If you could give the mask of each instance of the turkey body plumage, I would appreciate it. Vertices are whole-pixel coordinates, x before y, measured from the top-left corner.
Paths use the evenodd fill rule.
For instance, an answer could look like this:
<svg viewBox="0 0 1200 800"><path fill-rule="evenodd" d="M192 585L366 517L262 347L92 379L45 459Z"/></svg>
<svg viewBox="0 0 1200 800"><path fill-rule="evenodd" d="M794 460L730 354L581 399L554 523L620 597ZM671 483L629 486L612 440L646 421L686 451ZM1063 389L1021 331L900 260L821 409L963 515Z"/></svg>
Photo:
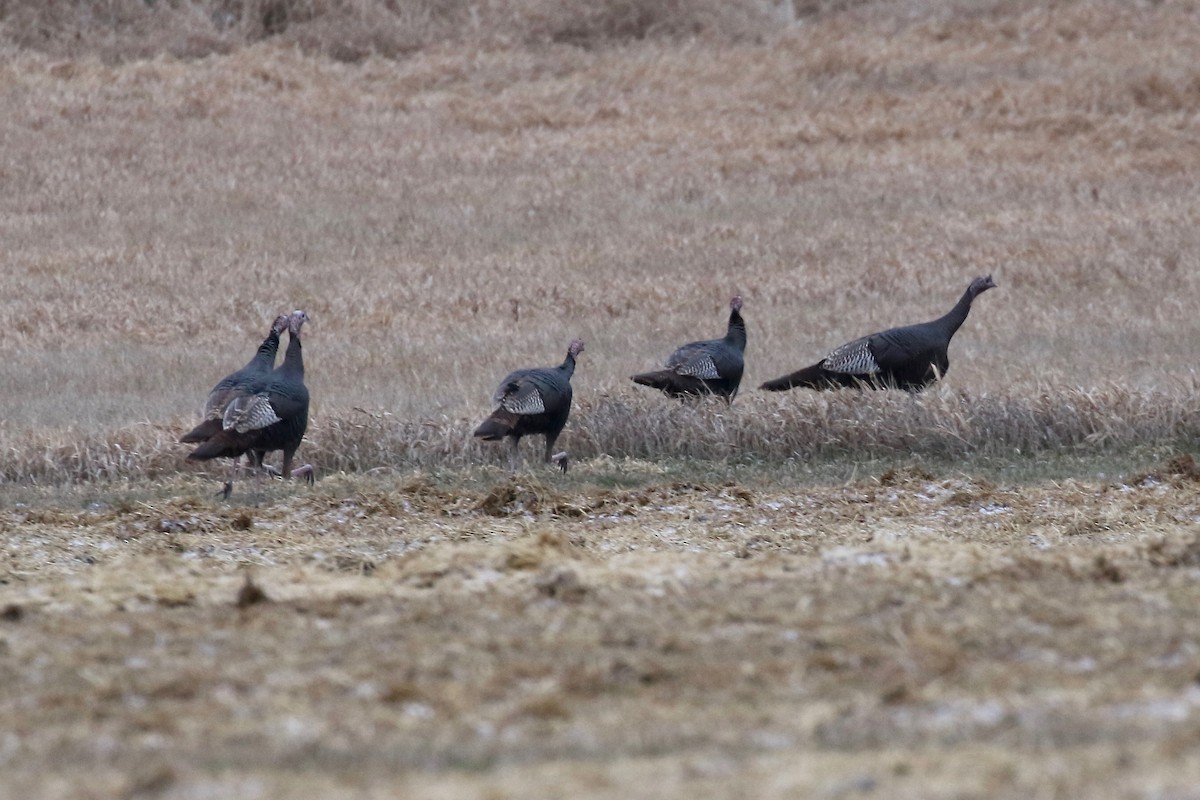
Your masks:
<svg viewBox="0 0 1200 800"><path fill-rule="evenodd" d="M577 356L584 351L584 341L577 339L571 342L565 359L560 366L523 369L512 372L503 379L493 396L494 410L474 432L475 437L488 441L511 440L510 467L515 470L519 463L519 441L525 435L540 434L545 437L544 462L558 462L564 472L567 467L566 453L553 454L554 446L569 417L573 394L570 381L575 369Z"/></svg>
<svg viewBox="0 0 1200 800"><path fill-rule="evenodd" d="M856 339L833 350L816 364L762 384L760 388L771 391L782 391L798 387L820 390L842 387L897 388L913 392L921 391L946 374L949 368L948 348L952 337L966 319L975 297L996 285L989 274L973 280L956 305L945 315L929 322L893 328Z"/></svg>
<svg viewBox="0 0 1200 800"><path fill-rule="evenodd" d="M743 301L736 295L730 302L731 311L726 334L723 338L688 343L675 350L667 360L664 369L635 375L631 378L635 383L658 389L673 398L683 398L716 395L730 401L736 396L744 370L744 353L747 339L745 323L740 313Z"/></svg>
<svg viewBox="0 0 1200 800"><path fill-rule="evenodd" d="M229 402L273 369L280 342L280 334L288 328L290 318L285 314L276 318L268 335L260 345L254 357L242 368L226 376L213 387L206 400L203 413L204 420L180 439L180 443L197 443L204 442L221 432L225 409Z"/></svg>
<svg viewBox="0 0 1200 800"><path fill-rule="evenodd" d="M237 458L246 453L253 453L259 463L266 453L276 450L283 450L282 475L286 478L300 471L311 480L311 466L293 470L293 461L307 428L309 404L309 393L304 381L304 369L300 329L308 317L303 311L292 313L289 324L289 342L283 362L278 368L253 380L236 390L224 407L221 420L221 430L202 443L188 456L189 460L207 460L223 457Z"/></svg>

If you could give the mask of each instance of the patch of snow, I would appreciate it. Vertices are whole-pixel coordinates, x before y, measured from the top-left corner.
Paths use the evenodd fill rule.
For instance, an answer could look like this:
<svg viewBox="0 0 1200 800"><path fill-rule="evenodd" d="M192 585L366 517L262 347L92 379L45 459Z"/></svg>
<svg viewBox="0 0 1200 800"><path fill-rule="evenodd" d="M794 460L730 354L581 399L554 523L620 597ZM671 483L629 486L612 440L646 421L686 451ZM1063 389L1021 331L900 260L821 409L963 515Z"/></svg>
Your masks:
<svg viewBox="0 0 1200 800"><path fill-rule="evenodd" d="M495 569L487 568L476 571L475 573L463 580L463 588L470 590L484 590L492 586L503 578L503 574Z"/></svg>
<svg viewBox="0 0 1200 800"><path fill-rule="evenodd" d="M382 692L379 685L372 681L363 681L354 686L353 693L356 698L367 700L375 700L382 696Z"/></svg>
<svg viewBox="0 0 1200 800"><path fill-rule="evenodd" d="M1188 643L1179 650L1163 656L1150 659L1149 663L1154 667L1160 669L1173 669L1191 663L1194 658L1195 647Z"/></svg>
<svg viewBox="0 0 1200 800"><path fill-rule="evenodd" d="M791 748L795 746L795 741L793 737L779 732L763 731L757 731L751 735L751 741L755 746L765 749L779 750Z"/></svg>
<svg viewBox="0 0 1200 800"><path fill-rule="evenodd" d="M283 736L289 739L305 741L317 741L320 737L320 732L317 726L306 720L294 716L290 716L283 719L280 724Z"/></svg>
<svg viewBox="0 0 1200 800"><path fill-rule="evenodd" d="M1004 721L1006 714L1004 706L996 700L979 702L953 701L929 706L897 709L897 719L910 726L939 731L952 731L965 725L986 727L995 727Z"/></svg>
<svg viewBox="0 0 1200 800"><path fill-rule="evenodd" d="M10 731L0 735L0 765L8 763L16 757L21 748L21 740L19 735Z"/></svg>
<svg viewBox="0 0 1200 800"><path fill-rule="evenodd" d="M1110 713L1120 719L1148 718L1161 721L1178 722L1189 720L1200 703L1200 687L1190 686L1180 696L1159 698L1140 702L1118 704L1111 707Z"/></svg>
<svg viewBox="0 0 1200 800"><path fill-rule="evenodd" d="M402 705L402 712L407 716L417 719L431 719L434 715L434 709L425 703L415 702L409 702Z"/></svg>
<svg viewBox="0 0 1200 800"><path fill-rule="evenodd" d="M886 553L858 550L847 547L837 547L824 550L821 555L822 560L828 563L858 566L889 566L894 557Z"/></svg>

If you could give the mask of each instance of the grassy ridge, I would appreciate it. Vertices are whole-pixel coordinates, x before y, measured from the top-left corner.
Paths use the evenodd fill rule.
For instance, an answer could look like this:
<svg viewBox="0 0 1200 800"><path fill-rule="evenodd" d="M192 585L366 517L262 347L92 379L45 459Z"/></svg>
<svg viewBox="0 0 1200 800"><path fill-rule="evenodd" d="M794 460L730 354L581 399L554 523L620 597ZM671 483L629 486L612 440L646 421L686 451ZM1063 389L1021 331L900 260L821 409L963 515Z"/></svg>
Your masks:
<svg viewBox="0 0 1200 800"><path fill-rule="evenodd" d="M1200 440L1200 393L1191 385L1169 393L1110 386L1088 390L1046 389L1026 395L934 391L917 397L895 392L815 394L798 390L783 398L744 395L732 407L716 402L688 405L634 393L590 398L578 402L561 441L577 462L598 457L724 460L776 464L791 460L822 462L903 456L943 459L970 457L1014 459L1046 453L1101 456L1146 447L1188 447ZM458 468L480 463L504 463L504 448L481 444L470 436L477 419L455 418L404 420L390 413L360 410L313 419L302 453L320 472ZM0 428L0 445L5 453L0 481L54 483L126 478L154 478L183 469L187 447L175 442L187 423L170 425L142 423L107 434L80 435L72 430L38 435ZM522 447L526 459L535 464L540 452L540 437Z"/></svg>

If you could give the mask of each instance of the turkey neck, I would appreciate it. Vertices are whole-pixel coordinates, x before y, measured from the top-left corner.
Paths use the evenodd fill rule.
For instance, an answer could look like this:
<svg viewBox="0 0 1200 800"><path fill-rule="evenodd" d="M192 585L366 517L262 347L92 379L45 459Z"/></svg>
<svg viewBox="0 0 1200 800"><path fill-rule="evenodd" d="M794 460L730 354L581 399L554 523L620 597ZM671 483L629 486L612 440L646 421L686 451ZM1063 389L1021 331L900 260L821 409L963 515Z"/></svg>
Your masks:
<svg viewBox="0 0 1200 800"><path fill-rule="evenodd" d="M289 341L284 360L279 368L280 372L290 377L296 377L302 380L304 376L304 369L300 336L294 333L289 333Z"/></svg>
<svg viewBox="0 0 1200 800"><path fill-rule="evenodd" d="M745 324L743 319L739 312L735 310L730 315L727 333L725 337L726 341L739 350L744 352L746 346L747 338Z"/></svg>
<svg viewBox="0 0 1200 800"><path fill-rule="evenodd" d="M944 328L951 337L955 333L968 316L974 296L969 286L956 305L945 315L936 321L938 325Z"/></svg>
<svg viewBox="0 0 1200 800"><path fill-rule="evenodd" d="M565 375L568 380L572 377L576 364L575 358L569 351L564 361L559 368Z"/></svg>
<svg viewBox="0 0 1200 800"><path fill-rule="evenodd" d="M265 372L273 368L279 345L279 333L273 329L265 340L261 343L255 356L246 366L248 368L257 368Z"/></svg>

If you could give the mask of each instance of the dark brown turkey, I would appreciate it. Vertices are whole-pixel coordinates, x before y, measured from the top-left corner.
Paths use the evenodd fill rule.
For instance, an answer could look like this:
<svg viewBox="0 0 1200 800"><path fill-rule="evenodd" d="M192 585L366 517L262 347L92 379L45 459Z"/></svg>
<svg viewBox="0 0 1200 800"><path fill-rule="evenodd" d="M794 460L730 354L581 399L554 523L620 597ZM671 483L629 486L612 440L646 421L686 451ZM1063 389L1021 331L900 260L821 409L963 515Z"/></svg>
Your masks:
<svg viewBox="0 0 1200 800"><path fill-rule="evenodd" d="M973 280L955 306L944 316L929 322L890 329L860 338L836 348L816 364L762 384L760 388L771 391L781 391L799 387L821 390L841 387L898 388L913 392L921 391L947 373L949 365L948 347L952 338L967 317L974 299L983 292L996 286L988 274Z"/></svg>
<svg viewBox="0 0 1200 800"><path fill-rule="evenodd" d="M635 383L659 389L672 398L696 397L710 394L722 397L729 403L736 396L744 370L744 353L747 341L745 324L741 314L742 298L734 295L729 304L731 311L725 336L719 339L692 342L677 348L666 361L665 369L635 375L631 378Z"/></svg>
<svg viewBox="0 0 1200 800"><path fill-rule="evenodd" d="M565 360L560 366L517 370L506 376L493 395L494 411L474 432L474 436L487 441L497 441L507 438L511 441L510 468L516 470L520 462L519 443L521 437L531 434L541 434L545 436L544 462L557 463L563 472L568 468L567 452L553 453L554 446L568 419L572 401L571 378L574 372L578 355L584 351L584 341L578 338L570 342Z"/></svg>
<svg viewBox="0 0 1200 800"><path fill-rule="evenodd" d="M242 368L226 376L213 387L206 400L203 413L204 420L180 439L180 443L198 443L206 441L222 430L222 419L227 405L234 397L263 376L270 373L273 368L280 342L280 334L289 327L290 315L280 315L274 321L268 335L262 342L253 358Z"/></svg>
<svg viewBox="0 0 1200 800"><path fill-rule="evenodd" d="M289 342L283 362L278 368L234 390L222 409L221 430L206 440L188 456L189 460L206 460L230 456L235 462L244 453L254 453L259 463L266 453L276 450L283 450L282 478L302 477L311 484L315 478L311 464L293 468L295 454L306 432L309 403L309 394L304 382L304 369L300 330L309 317L304 311L296 310L288 317ZM230 493L232 480L226 484L225 495Z"/></svg>

